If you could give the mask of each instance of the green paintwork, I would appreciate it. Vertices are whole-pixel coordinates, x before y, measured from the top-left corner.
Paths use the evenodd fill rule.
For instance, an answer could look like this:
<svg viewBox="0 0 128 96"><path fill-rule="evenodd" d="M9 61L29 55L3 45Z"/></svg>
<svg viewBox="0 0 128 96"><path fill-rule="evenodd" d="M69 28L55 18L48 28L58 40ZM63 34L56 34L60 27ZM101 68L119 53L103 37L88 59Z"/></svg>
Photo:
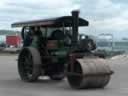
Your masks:
<svg viewBox="0 0 128 96"><path fill-rule="evenodd" d="M36 36L34 36L32 42L30 46L36 48L38 48L38 42L37 44L38 40L38 37Z"/></svg>

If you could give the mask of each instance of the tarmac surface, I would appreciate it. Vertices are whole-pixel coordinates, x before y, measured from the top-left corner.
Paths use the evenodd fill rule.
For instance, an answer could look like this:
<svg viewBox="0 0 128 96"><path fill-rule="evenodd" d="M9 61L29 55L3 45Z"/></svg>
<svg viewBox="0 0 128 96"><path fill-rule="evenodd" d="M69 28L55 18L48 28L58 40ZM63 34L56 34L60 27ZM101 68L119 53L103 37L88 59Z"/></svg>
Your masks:
<svg viewBox="0 0 128 96"><path fill-rule="evenodd" d="M113 74L111 79L108 85L103 89L91 89L77 90L70 88L66 79L62 81L56 82L57 81L53 81L47 78L43 79L40 79L38 82L34 83L26 83L20 80L17 70L17 60L16 62L17 56L12 55L6 56L6 55L4 56L0 56L0 96L128 96L128 61L128 57L118 57L106 60L114 71L115 73Z"/></svg>

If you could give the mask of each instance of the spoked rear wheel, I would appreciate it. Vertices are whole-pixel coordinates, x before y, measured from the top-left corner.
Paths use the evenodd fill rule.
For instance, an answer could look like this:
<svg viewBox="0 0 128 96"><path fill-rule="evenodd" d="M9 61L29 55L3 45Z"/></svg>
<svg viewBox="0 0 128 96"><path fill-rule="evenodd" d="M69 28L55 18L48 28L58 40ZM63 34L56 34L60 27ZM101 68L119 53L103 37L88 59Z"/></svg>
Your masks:
<svg viewBox="0 0 128 96"><path fill-rule="evenodd" d="M41 60L40 55L37 49L30 47L26 47L28 48L23 48L20 53L19 55L18 62L18 71L20 76L23 81L29 82L33 82L37 80L40 74L40 72Z"/></svg>

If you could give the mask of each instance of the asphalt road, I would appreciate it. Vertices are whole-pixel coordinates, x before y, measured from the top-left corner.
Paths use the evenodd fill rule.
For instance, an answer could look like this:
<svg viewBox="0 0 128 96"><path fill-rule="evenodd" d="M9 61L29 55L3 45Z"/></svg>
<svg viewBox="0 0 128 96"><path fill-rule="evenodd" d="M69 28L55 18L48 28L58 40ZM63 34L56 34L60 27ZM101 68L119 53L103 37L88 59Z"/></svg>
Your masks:
<svg viewBox="0 0 128 96"><path fill-rule="evenodd" d="M128 96L128 63L128 59L124 59L108 60L112 69L115 71L115 74L113 74L110 82L104 89L95 89L79 90L75 90L69 87L68 82L65 80L58 82L50 80L46 78L45 79L41 79L37 82L35 83L26 83L20 80L17 70L16 58L18 57L14 56L11 56L0 56L0 96Z"/></svg>

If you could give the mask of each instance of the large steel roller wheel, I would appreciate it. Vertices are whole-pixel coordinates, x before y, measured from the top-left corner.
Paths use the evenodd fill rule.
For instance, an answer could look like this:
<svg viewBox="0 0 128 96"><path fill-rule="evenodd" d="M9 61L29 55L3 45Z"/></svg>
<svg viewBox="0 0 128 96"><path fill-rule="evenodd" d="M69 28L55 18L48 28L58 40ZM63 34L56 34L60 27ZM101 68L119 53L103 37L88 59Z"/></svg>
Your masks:
<svg viewBox="0 0 128 96"><path fill-rule="evenodd" d="M68 70L67 79L68 81L71 86L72 87L77 89L90 88L102 88L106 86L109 82L110 78L110 76L112 73L112 71L111 71L109 66L105 64L105 63L102 59L96 58L86 58L82 59L77 59L73 65L73 67L70 63L68 66Z"/></svg>
<svg viewBox="0 0 128 96"><path fill-rule="evenodd" d="M20 53L18 59L18 71L20 76L23 81L29 82L33 82L37 80L40 74L40 70L41 66L40 68L41 62L40 54L37 49L30 47L26 47L28 48L23 48Z"/></svg>

